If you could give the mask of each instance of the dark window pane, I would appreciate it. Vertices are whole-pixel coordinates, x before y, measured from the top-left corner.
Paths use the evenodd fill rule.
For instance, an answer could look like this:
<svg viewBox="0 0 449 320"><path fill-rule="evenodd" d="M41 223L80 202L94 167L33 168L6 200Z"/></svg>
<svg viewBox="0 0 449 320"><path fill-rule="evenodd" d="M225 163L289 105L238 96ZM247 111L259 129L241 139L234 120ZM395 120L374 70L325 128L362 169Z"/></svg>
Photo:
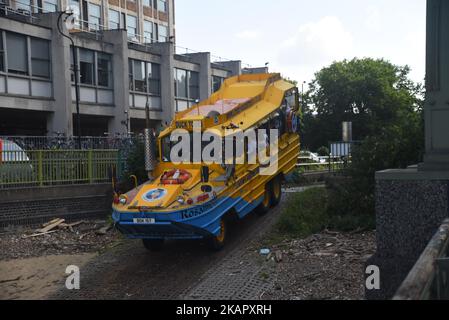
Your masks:
<svg viewBox="0 0 449 320"><path fill-rule="evenodd" d="M33 59L32 62L32 75L35 76L41 77L50 78L50 62L45 60L39 60Z"/></svg>
<svg viewBox="0 0 449 320"><path fill-rule="evenodd" d="M187 98L187 72L186 70L176 69L175 78L176 76L176 96L179 97L183 98Z"/></svg>
<svg viewBox="0 0 449 320"><path fill-rule="evenodd" d="M24 74L28 74L27 51L26 37L17 34L7 33L6 36L6 42L8 54L8 72L15 73Z"/></svg>
<svg viewBox="0 0 449 320"><path fill-rule="evenodd" d="M131 59L128 60L129 64L128 66L129 70L129 88L132 92L134 90L133 79L133 63Z"/></svg>
<svg viewBox="0 0 449 320"><path fill-rule="evenodd" d="M148 72L149 84L149 93L155 95L160 95L160 66L159 64L149 63L147 67Z"/></svg>
<svg viewBox="0 0 449 320"><path fill-rule="evenodd" d="M31 44L31 59L32 75L35 76L50 78L50 55L49 42L45 40L40 39L32 38L30 42Z"/></svg>
<svg viewBox="0 0 449 320"><path fill-rule="evenodd" d="M189 98L192 99L199 99L199 74L196 72L189 72Z"/></svg>
<svg viewBox="0 0 449 320"><path fill-rule="evenodd" d="M0 30L0 71L4 71L4 59L3 42L2 33Z"/></svg>
<svg viewBox="0 0 449 320"><path fill-rule="evenodd" d="M134 90L137 91L142 92L146 92L146 86L145 81L146 83L145 72L145 64L141 61L134 60L134 71L133 75L134 81Z"/></svg>
<svg viewBox="0 0 449 320"><path fill-rule="evenodd" d="M219 90L224 80L224 78L216 76L213 76L212 79L212 91L215 92Z"/></svg>
<svg viewBox="0 0 449 320"><path fill-rule="evenodd" d="M79 58L80 62L80 82L84 84L89 84L93 85L94 83L94 52L90 50L81 49L79 50L80 56Z"/></svg>
<svg viewBox="0 0 449 320"><path fill-rule="evenodd" d="M111 56L106 54L100 53L98 53L97 63L98 71L98 84L99 86L110 87L112 84L112 71Z"/></svg>

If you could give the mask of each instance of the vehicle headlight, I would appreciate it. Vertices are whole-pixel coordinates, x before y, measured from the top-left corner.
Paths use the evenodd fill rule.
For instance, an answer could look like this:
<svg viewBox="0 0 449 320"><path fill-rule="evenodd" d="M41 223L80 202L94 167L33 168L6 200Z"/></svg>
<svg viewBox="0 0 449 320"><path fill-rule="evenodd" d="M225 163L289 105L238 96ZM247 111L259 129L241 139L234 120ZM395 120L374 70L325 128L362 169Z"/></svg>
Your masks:
<svg viewBox="0 0 449 320"><path fill-rule="evenodd" d="M128 199L126 195L121 195L119 198L119 203L122 205L126 205L128 201Z"/></svg>

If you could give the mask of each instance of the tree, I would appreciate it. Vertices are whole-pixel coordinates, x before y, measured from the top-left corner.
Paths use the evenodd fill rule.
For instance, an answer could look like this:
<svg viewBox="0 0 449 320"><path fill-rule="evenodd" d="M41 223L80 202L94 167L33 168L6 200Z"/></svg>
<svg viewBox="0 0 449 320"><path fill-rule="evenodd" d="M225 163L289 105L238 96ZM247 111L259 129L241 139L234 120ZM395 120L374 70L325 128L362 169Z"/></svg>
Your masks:
<svg viewBox="0 0 449 320"><path fill-rule="evenodd" d="M381 128L398 123L420 112L422 105L422 85L416 84L408 78L410 70L408 66L396 66L385 60L365 58L336 62L316 73L305 98L307 105L304 111L303 120L303 143L309 150L314 150L333 141L341 141L341 124L345 121L353 121L353 140L363 140L369 136L376 135Z"/></svg>
<svg viewBox="0 0 449 320"><path fill-rule="evenodd" d="M408 67L396 66L387 61L365 58L348 61L336 62L316 73L316 78L311 84L308 94L308 102L303 119L303 144L313 151L331 141L339 141L341 137L341 124L345 121L353 121L353 138L359 143L354 147L352 161L344 177L338 177L329 183L329 198L328 215L334 215L345 224L367 222L372 223L374 215L375 171L393 168L403 168L419 162L424 151L423 106L423 85L412 82L408 77L410 71Z"/></svg>

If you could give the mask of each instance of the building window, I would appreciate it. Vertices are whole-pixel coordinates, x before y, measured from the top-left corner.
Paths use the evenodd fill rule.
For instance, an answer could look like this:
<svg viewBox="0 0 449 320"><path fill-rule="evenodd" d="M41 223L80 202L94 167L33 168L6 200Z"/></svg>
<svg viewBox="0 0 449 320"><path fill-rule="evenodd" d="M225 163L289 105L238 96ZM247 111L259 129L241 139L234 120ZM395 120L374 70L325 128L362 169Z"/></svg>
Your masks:
<svg viewBox="0 0 449 320"><path fill-rule="evenodd" d="M16 2L16 8L18 11L31 13L32 12L31 7L31 0L21 0Z"/></svg>
<svg viewBox="0 0 449 320"><path fill-rule="evenodd" d="M92 30L100 30L101 22L101 10L100 6L95 4L89 3L88 6L88 17L89 29Z"/></svg>
<svg viewBox="0 0 449 320"><path fill-rule="evenodd" d="M27 38L21 35L10 33L6 33L6 42L7 52L9 52L8 57L8 73L24 74L28 74L28 69L27 46Z"/></svg>
<svg viewBox="0 0 449 320"><path fill-rule="evenodd" d="M224 81L224 78L217 76L212 76L212 92L215 92L219 90L221 86Z"/></svg>
<svg viewBox="0 0 449 320"><path fill-rule="evenodd" d="M151 0L143 0L143 6L150 7L151 7Z"/></svg>
<svg viewBox="0 0 449 320"><path fill-rule="evenodd" d="M194 104L195 100L199 99L200 94L199 85L199 73L197 72L180 69L175 69L175 75L174 73L175 81L175 93L177 110L178 112L183 110Z"/></svg>
<svg viewBox="0 0 449 320"><path fill-rule="evenodd" d="M160 76L161 76L160 65L158 64L151 63L147 63L147 68L148 82L149 92L150 94L160 96L161 92L161 84L160 86L161 81Z"/></svg>
<svg viewBox="0 0 449 320"><path fill-rule="evenodd" d="M109 19L109 28L112 29L120 29L120 14L119 12L115 10L109 9L108 15Z"/></svg>
<svg viewBox="0 0 449 320"><path fill-rule="evenodd" d="M160 96L161 87L160 82L160 65L143 61L130 59L129 62L129 68L130 90L132 91L146 93L152 95Z"/></svg>
<svg viewBox="0 0 449 320"><path fill-rule="evenodd" d="M3 39L3 35L1 29L0 32L0 71L4 71L4 54Z"/></svg>
<svg viewBox="0 0 449 320"><path fill-rule="evenodd" d="M137 35L137 19L135 16L127 15L127 29L128 37L131 38L135 38Z"/></svg>
<svg viewBox="0 0 449 320"><path fill-rule="evenodd" d="M80 83L84 84L93 85L94 85L95 81L94 80L94 51L89 50L85 49L80 49L79 51L80 71L79 69L80 75Z"/></svg>
<svg viewBox="0 0 449 320"><path fill-rule="evenodd" d="M144 43L152 43L153 41L153 23L149 21L144 20Z"/></svg>
<svg viewBox="0 0 449 320"><path fill-rule="evenodd" d="M133 90L139 92L146 92L145 77L145 65L143 61L135 60L133 60L133 70L132 74L133 78Z"/></svg>
<svg viewBox="0 0 449 320"><path fill-rule="evenodd" d="M193 99L195 100L199 99L199 74L198 72L194 72L190 71L188 72L189 94L189 99Z"/></svg>
<svg viewBox="0 0 449 320"><path fill-rule="evenodd" d="M56 12L57 10L57 0L40 0L40 5L39 5L44 13L52 12Z"/></svg>
<svg viewBox="0 0 449 320"><path fill-rule="evenodd" d="M50 78L50 51L49 42L45 40L35 38L31 38L31 72L32 76L44 77L45 78Z"/></svg>
<svg viewBox="0 0 449 320"><path fill-rule="evenodd" d="M185 70L179 69L175 69L175 96L181 98L188 98L187 91L187 71Z"/></svg>
<svg viewBox="0 0 449 320"><path fill-rule="evenodd" d="M158 11L165 12L167 12L167 1L165 0L157 0L157 7Z"/></svg>
<svg viewBox="0 0 449 320"><path fill-rule="evenodd" d="M103 53L97 53L97 68L98 86L106 87L110 88L112 85L112 62L111 55Z"/></svg>
<svg viewBox="0 0 449 320"><path fill-rule="evenodd" d="M159 25L158 28L158 42L167 42L168 40L168 27L161 25Z"/></svg>

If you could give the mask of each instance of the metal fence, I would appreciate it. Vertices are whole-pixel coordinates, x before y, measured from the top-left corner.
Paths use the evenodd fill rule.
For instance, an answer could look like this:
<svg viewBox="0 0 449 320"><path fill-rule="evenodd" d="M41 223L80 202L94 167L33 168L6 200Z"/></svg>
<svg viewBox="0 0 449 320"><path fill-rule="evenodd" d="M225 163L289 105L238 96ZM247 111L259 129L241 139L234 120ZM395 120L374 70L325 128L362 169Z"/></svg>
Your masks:
<svg viewBox="0 0 449 320"><path fill-rule="evenodd" d="M69 137L62 135L55 136L0 136L0 140L10 141L15 143L24 150L70 150L79 149L78 141L78 137ZM97 149L101 150L116 149L125 152L132 147L139 141L143 141L143 136L141 135L132 136L124 135L117 135L119 136L107 137L81 137L81 149Z"/></svg>
<svg viewBox="0 0 449 320"><path fill-rule="evenodd" d="M0 152L0 189L40 186L94 183L102 183L111 181L111 170L114 168L119 176L124 169L124 163L122 160L121 153L117 150L31 150L27 151L17 150L12 151L4 151Z"/></svg>

